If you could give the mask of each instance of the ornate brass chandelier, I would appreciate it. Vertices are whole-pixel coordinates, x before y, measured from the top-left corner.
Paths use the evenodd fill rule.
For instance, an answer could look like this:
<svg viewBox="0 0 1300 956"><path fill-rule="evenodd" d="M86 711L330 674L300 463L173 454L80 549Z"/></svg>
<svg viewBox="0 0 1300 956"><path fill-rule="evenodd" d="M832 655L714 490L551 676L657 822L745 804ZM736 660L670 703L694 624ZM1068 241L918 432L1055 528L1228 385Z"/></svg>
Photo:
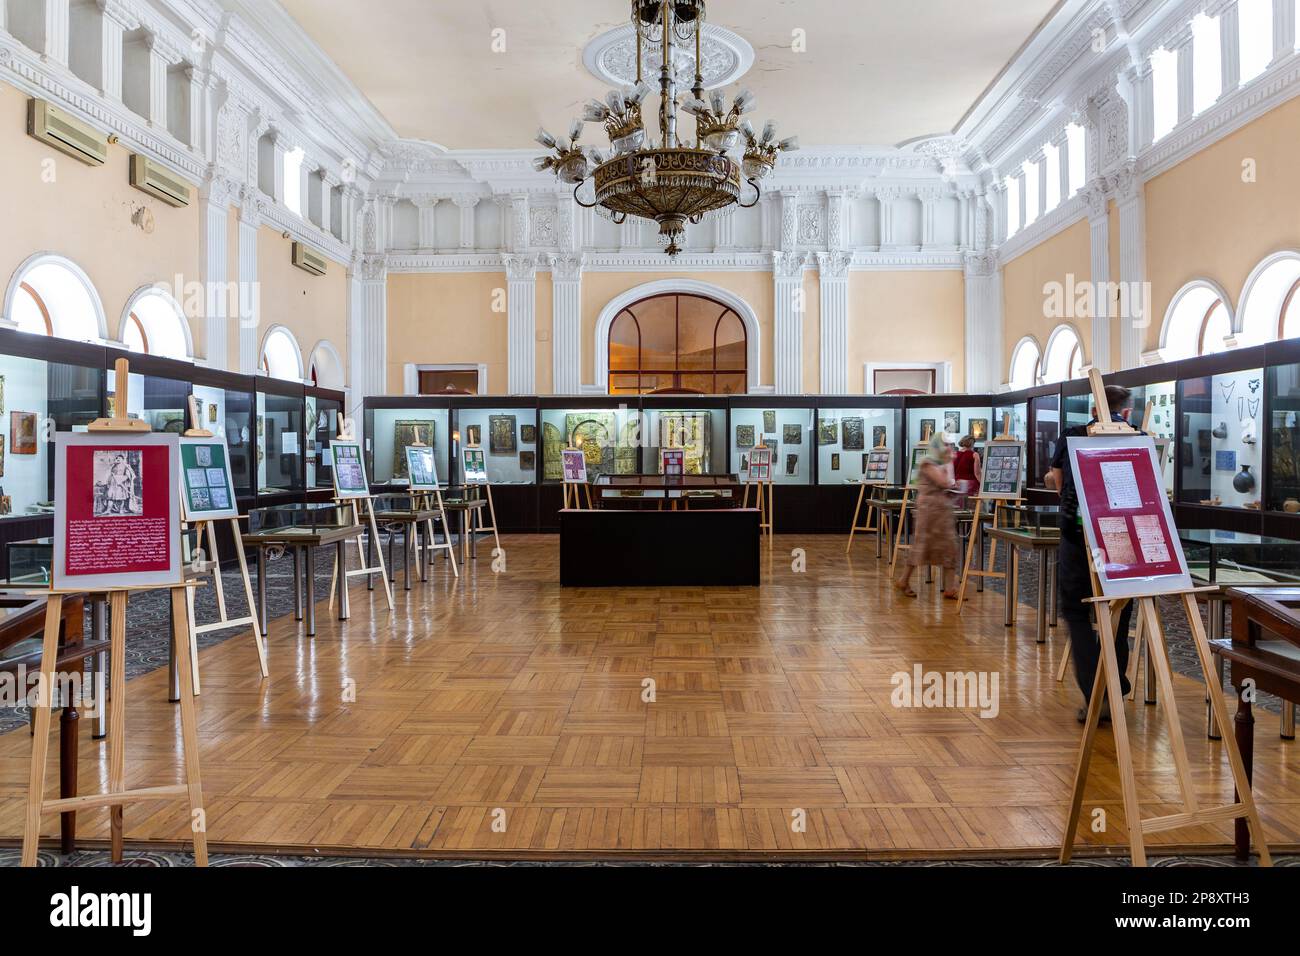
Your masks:
<svg viewBox="0 0 1300 956"><path fill-rule="evenodd" d="M534 160L537 171L552 170L560 181L574 186L574 199L585 208L596 208L618 225L631 215L656 222L668 256L677 256L687 223L698 224L705 215L735 203L747 209L757 203L761 192L759 182L772 172L780 152L799 148L795 136L777 141L774 124L768 122L759 135L742 115L753 109L753 95L742 91L727 110L723 93L714 89L706 102L700 47L705 18L705 0L631 0L632 23L636 38L636 85L607 93L604 102L592 100L571 126L567 144L540 129L536 140L553 153ZM692 95L681 106L696 119L695 146L682 144L677 134L678 92L676 56L678 45L695 43L695 74ZM648 145L642 105L653 89L642 77L643 47L662 52L660 74L659 143ZM610 140L611 156L578 142L586 122L602 122ZM594 201L586 202L577 193L590 178L594 185ZM751 201L741 201L742 178L755 190ZM730 155L743 141L744 146L739 163Z"/></svg>

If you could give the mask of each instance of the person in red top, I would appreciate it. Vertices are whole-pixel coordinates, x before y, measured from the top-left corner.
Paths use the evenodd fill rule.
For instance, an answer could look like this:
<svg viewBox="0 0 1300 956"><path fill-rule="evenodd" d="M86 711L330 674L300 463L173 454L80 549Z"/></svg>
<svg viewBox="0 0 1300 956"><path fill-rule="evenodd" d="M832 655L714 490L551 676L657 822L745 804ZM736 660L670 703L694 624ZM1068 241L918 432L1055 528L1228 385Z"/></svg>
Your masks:
<svg viewBox="0 0 1300 956"><path fill-rule="evenodd" d="M982 464L980 456L974 449L974 438L968 434L959 441L959 449L953 457L953 472L957 490L963 497L973 494L978 490L982 471Z"/></svg>

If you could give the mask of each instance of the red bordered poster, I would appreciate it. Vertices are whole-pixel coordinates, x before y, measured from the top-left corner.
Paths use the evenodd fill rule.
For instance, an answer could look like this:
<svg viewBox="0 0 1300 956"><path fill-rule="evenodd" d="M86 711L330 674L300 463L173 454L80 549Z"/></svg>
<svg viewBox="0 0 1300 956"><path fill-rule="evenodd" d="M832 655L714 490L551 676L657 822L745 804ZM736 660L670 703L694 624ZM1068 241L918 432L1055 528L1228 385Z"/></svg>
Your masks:
<svg viewBox="0 0 1300 956"><path fill-rule="evenodd" d="M661 473L666 477L684 477L684 451L680 449L662 449L661 454Z"/></svg>
<svg viewBox="0 0 1300 956"><path fill-rule="evenodd" d="M55 529L53 587L58 588L101 588L181 584L182 573L179 543L180 513L179 486L179 441L175 434L56 433Z"/></svg>
<svg viewBox="0 0 1300 956"><path fill-rule="evenodd" d="M1069 442L1070 459L1087 541L1093 553L1104 597L1166 593L1192 586L1161 476L1155 443L1149 435L1072 438Z"/></svg>

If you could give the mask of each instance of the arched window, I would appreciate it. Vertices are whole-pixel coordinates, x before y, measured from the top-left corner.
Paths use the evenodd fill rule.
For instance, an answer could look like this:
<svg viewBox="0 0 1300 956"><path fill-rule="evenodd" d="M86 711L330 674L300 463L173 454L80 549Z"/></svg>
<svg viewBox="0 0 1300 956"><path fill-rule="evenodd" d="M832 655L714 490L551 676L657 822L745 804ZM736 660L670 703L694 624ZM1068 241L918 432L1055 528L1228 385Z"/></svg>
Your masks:
<svg viewBox="0 0 1300 956"><path fill-rule="evenodd" d="M1162 333L1160 354L1165 361L1172 361L1225 351L1233 331L1231 314L1220 289L1204 280L1197 280L1185 287L1176 294L1167 312Z"/></svg>
<svg viewBox="0 0 1300 956"><path fill-rule="evenodd" d="M263 341L261 368L264 374L272 377L301 382L304 378L301 352L295 338L287 329L277 326L269 330Z"/></svg>
<svg viewBox="0 0 1300 956"><path fill-rule="evenodd" d="M1068 326L1059 326L1049 339L1042 365L1042 378L1044 383L1055 383L1081 377L1084 360L1082 345L1076 331Z"/></svg>
<svg viewBox="0 0 1300 956"><path fill-rule="evenodd" d="M343 389L347 383L342 363L337 351L328 340L323 340L314 347L310 357L308 377L312 384L327 388Z"/></svg>
<svg viewBox="0 0 1300 956"><path fill-rule="evenodd" d="M1247 281L1242 296L1240 312L1240 340L1242 345L1257 345L1278 338L1286 338L1300 334L1300 320L1295 316L1298 311L1295 290L1300 281L1300 253L1285 252L1268 257L1259 264Z"/></svg>
<svg viewBox="0 0 1300 956"><path fill-rule="evenodd" d="M85 273L71 261L59 256L41 255L33 257L21 266L10 283L5 312L17 325L20 331L81 341L102 342L105 330L103 309L98 294Z"/></svg>
<svg viewBox="0 0 1300 956"><path fill-rule="evenodd" d="M1019 342L1013 352L1011 363L1009 383L1012 389L1024 389L1038 385L1039 367L1041 352L1037 342L1031 337L1026 337Z"/></svg>
<svg viewBox="0 0 1300 956"><path fill-rule="evenodd" d="M747 333L742 319L732 308L703 295L670 293L652 296L625 307L615 317L609 329L609 394L641 394L667 389L693 391L706 394L738 394L747 391Z"/></svg>
<svg viewBox="0 0 1300 956"><path fill-rule="evenodd" d="M181 360L192 359L192 349L188 323L179 305L168 293L157 287L147 287L138 291L128 302L122 324L121 340L129 350Z"/></svg>

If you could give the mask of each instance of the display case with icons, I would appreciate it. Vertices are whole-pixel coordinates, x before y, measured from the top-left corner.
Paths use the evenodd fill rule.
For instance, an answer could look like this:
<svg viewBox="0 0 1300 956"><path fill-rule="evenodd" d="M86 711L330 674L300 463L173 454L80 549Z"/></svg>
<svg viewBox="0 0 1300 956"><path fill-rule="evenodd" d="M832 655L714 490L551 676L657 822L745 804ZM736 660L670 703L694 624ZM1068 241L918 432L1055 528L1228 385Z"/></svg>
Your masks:
<svg viewBox="0 0 1300 956"><path fill-rule="evenodd" d="M1300 516L1300 363L1290 363L1269 368L1266 377L1266 391L1269 452L1268 485L1266 500L1267 510Z"/></svg>
<svg viewBox="0 0 1300 956"><path fill-rule="evenodd" d="M538 432L537 409L535 402L506 405L499 404L500 399L478 398L457 400L452 413L452 469L449 475L439 475L443 482L463 482L463 463L459 450L465 447L481 447L485 454L485 463L489 481L494 485L531 485L536 483L540 470L539 452L541 444Z"/></svg>
<svg viewBox="0 0 1300 956"><path fill-rule="evenodd" d="M540 412L541 476L544 482L560 482L563 473L562 453L565 448L580 448L584 453L589 481L603 474L637 474L643 472L642 449L649 436L638 403L619 403L614 397L589 403L558 398L559 405L542 407Z"/></svg>
<svg viewBox="0 0 1300 956"><path fill-rule="evenodd" d="M854 407L840 407L839 402L822 400L817 407L814 435L816 447L818 485L829 485L860 482L865 479L875 483L890 483L896 480L899 469L899 437L902 431L902 399L866 397L858 399ZM884 448L891 452L887 477L883 478L871 467L871 451Z"/></svg>
<svg viewBox="0 0 1300 956"><path fill-rule="evenodd" d="M811 400L760 400L762 404L732 404L730 429L730 472L743 478L747 475L749 458L754 448L761 445L772 450L772 480L775 485L812 485L817 443L815 412Z"/></svg>
<svg viewBox="0 0 1300 956"><path fill-rule="evenodd" d="M445 483L450 472L452 438L450 398L442 396L372 397L365 399L363 413L364 451L369 482L378 485L404 485L407 481L406 447L419 441L433 448L439 477Z"/></svg>
<svg viewBox="0 0 1300 956"><path fill-rule="evenodd" d="M682 395L645 396L642 403L646 439L641 470L648 474L660 474L662 469L662 450L679 449L683 452L683 466L685 475L719 475L728 473L727 402L726 398Z"/></svg>
<svg viewBox="0 0 1300 956"><path fill-rule="evenodd" d="M257 456L256 477L258 495L303 491L305 478L304 461L304 390L302 385L259 375L256 379L256 420L255 424Z"/></svg>
<svg viewBox="0 0 1300 956"><path fill-rule="evenodd" d="M308 385L304 400L306 485L308 489L319 488L332 488L332 469L328 454L329 442L338 435L341 417L344 413L344 393Z"/></svg>
<svg viewBox="0 0 1300 956"><path fill-rule="evenodd" d="M193 371L192 393L198 408L202 427L217 436L226 440L236 499L250 499L254 492L253 465L256 449L255 398L252 378L214 369L195 367Z"/></svg>

